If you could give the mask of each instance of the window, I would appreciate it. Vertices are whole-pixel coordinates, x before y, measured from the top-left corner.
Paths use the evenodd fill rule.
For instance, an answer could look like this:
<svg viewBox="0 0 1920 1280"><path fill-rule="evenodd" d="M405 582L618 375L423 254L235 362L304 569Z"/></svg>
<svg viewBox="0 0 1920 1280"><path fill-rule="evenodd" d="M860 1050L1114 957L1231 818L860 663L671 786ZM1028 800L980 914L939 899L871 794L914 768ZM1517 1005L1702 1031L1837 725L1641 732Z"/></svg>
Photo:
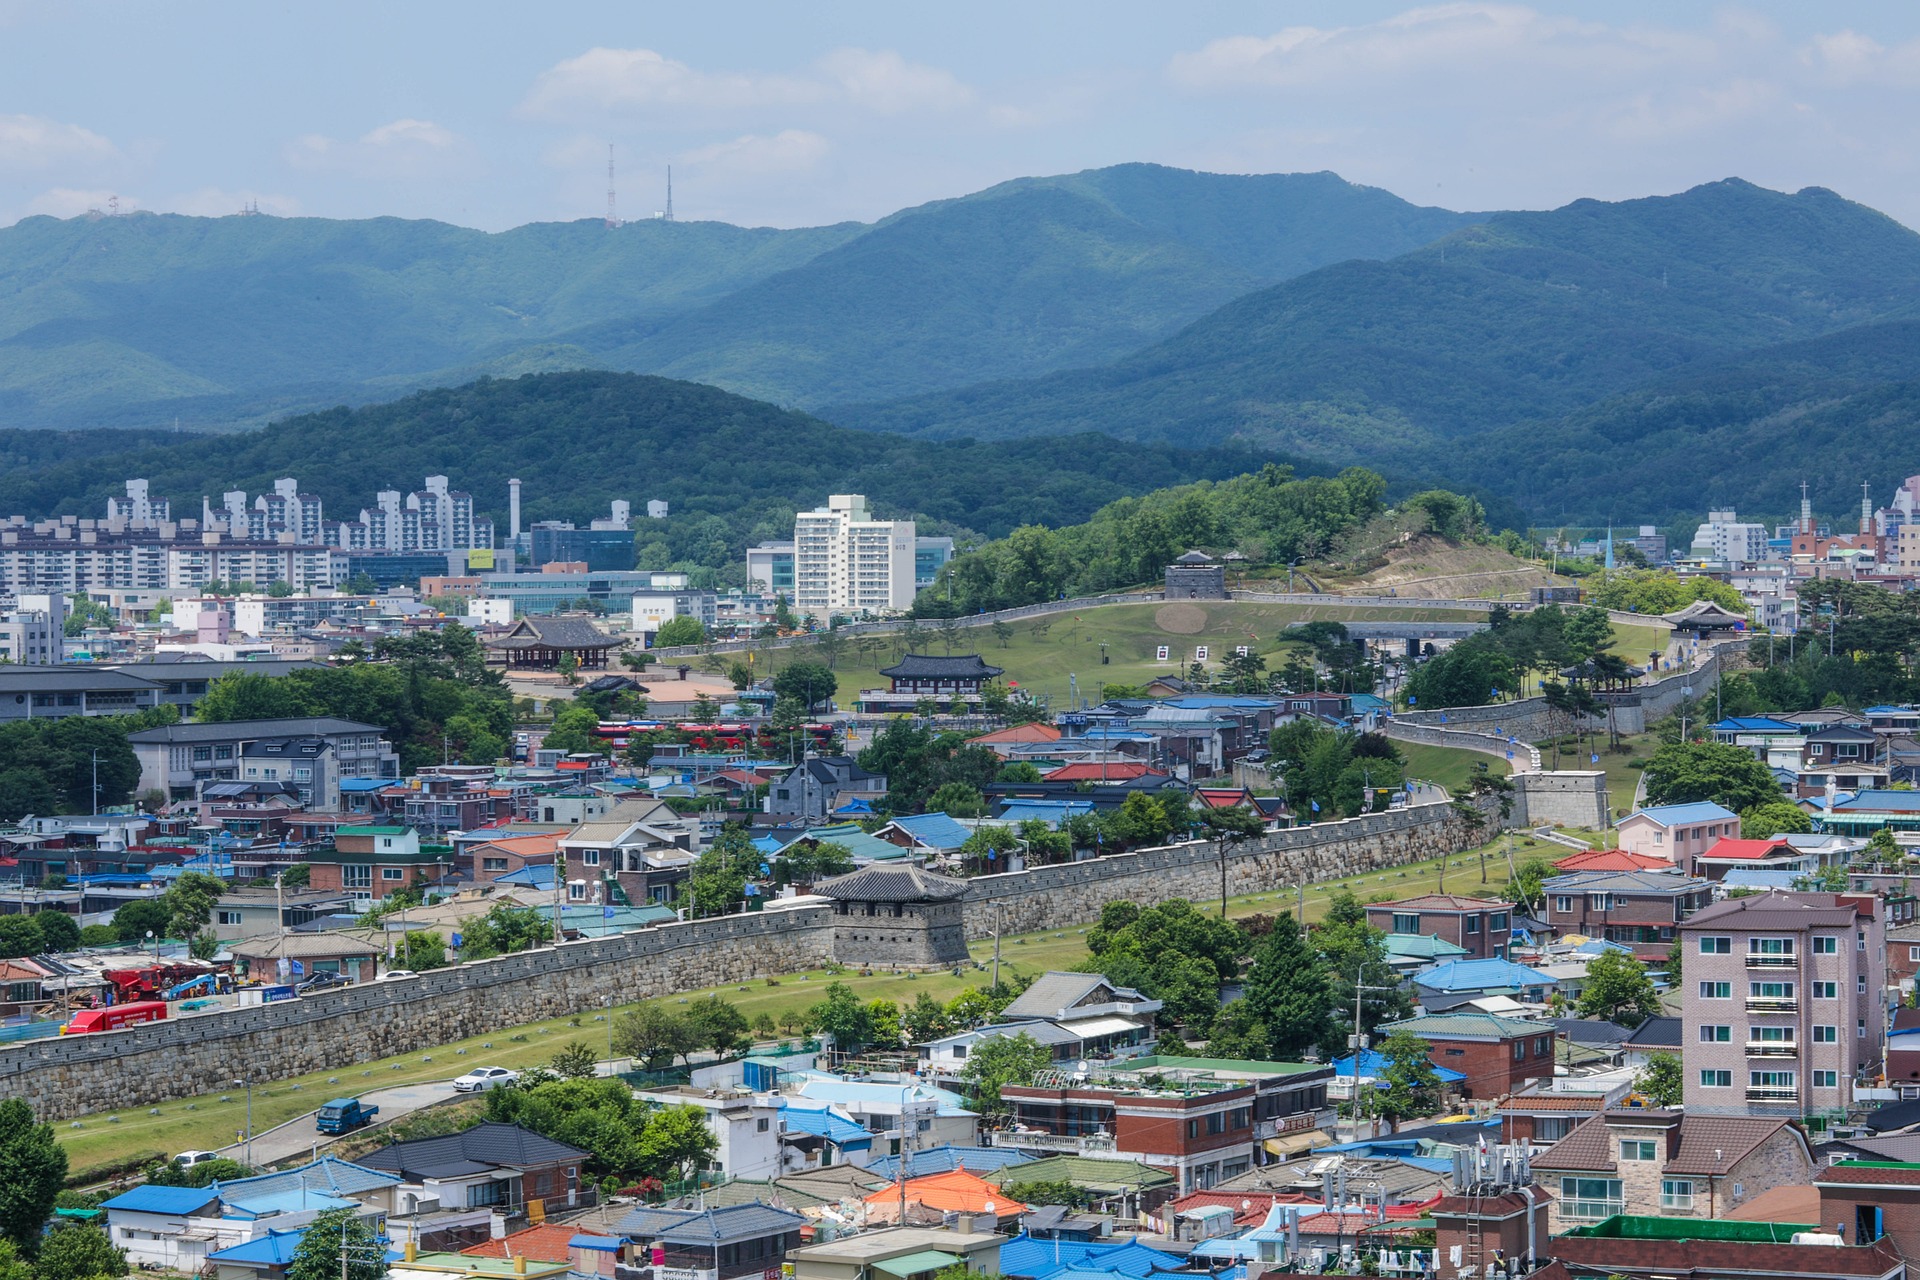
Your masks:
<svg viewBox="0 0 1920 1280"><path fill-rule="evenodd" d="M1700 999L1731 999L1731 983L1724 981L1704 981L1699 984Z"/></svg>
<svg viewBox="0 0 1920 1280"><path fill-rule="evenodd" d="M1731 1043L1731 1027L1727 1025L1700 1025L1699 1030L1699 1038L1702 1043Z"/></svg>
<svg viewBox="0 0 1920 1280"><path fill-rule="evenodd" d="M508 868L508 860L503 857L483 857L481 861L481 870L489 872L505 872Z"/></svg>
<svg viewBox="0 0 1920 1280"><path fill-rule="evenodd" d="M1535 1057L1548 1057L1551 1053L1552 1035L1536 1037L1534 1051Z"/></svg>
<svg viewBox="0 0 1920 1280"><path fill-rule="evenodd" d="M1392 931L1396 934L1418 934L1420 930L1420 919L1417 913L1394 913L1392 917Z"/></svg>
<svg viewBox="0 0 1920 1280"><path fill-rule="evenodd" d="M1812 1075L1812 1085L1817 1088L1838 1088L1838 1071L1829 1069L1827 1070L1813 1070Z"/></svg>
<svg viewBox="0 0 1920 1280"><path fill-rule="evenodd" d="M1197 1138L1200 1134L1200 1123L1198 1119L1189 1119L1186 1126L1187 1138Z"/></svg>
<svg viewBox="0 0 1920 1280"><path fill-rule="evenodd" d="M1791 1045L1794 1040L1794 1027L1756 1026L1750 1029L1750 1042L1757 1044Z"/></svg>
<svg viewBox="0 0 1920 1280"><path fill-rule="evenodd" d="M1515 1061L1524 1061L1526 1054L1526 1043L1524 1039L1519 1039L1514 1041L1512 1046L1513 1052L1512 1056Z"/></svg>
<svg viewBox="0 0 1920 1280"><path fill-rule="evenodd" d="M1714 1088L1730 1088L1732 1084L1731 1070L1719 1069L1702 1069L1700 1073L1700 1083L1703 1087Z"/></svg>
<svg viewBox="0 0 1920 1280"><path fill-rule="evenodd" d="M764 1133L769 1131L770 1126L770 1122L768 1118L762 1117L757 1119L756 1124L756 1132Z"/></svg>
<svg viewBox="0 0 1920 1280"><path fill-rule="evenodd" d="M1690 1211L1693 1207L1693 1181L1682 1179L1662 1179L1660 1204L1663 1209Z"/></svg>
<svg viewBox="0 0 1920 1280"><path fill-rule="evenodd" d="M211 748L204 746L197 746L192 749L192 759L197 762L204 761L209 761L212 757Z"/></svg>
<svg viewBox="0 0 1920 1280"><path fill-rule="evenodd" d="M1206 1117L1206 1132L1210 1135L1216 1135L1226 1132L1226 1126L1227 1118L1225 1112L1213 1112Z"/></svg>
<svg viewBox="0 0 1920 1280"><path fill-rule="evenodd" d="M1752 938L1748 940L1747 954L1749 963L1792 963L1794 956L1793 940L1789 938Z"/></svg>
<svg viewBox="0 0 1920 1280"><path fill-rule="evenodd" d="M1609 911L1612 906L1612 895L1608 893L1589 893L1589 909L1595 911Z"/></svg>
<svg viewBox="0 0 1920 1280"><path fill-rule="evenodd" d="M1796 1074L1791 1071L1756 1071L1749 1071L1749 1087L1755 1089L1778 1090L1792 1090L1796 1084Z"/></svg>
<svg viewBox="0 0 1920 1280"><path fill-rule="evenodd" d="M1509 913L1503 912L1491 913L1489 920L1489 930L1493 932L1506 931L1509 927Z"/></svg>
<svg viewBox="0 0 1920 1280"><path fill-rule="evenodd" d="M396 882L405 880L405 872L403 868L387 867L381 869L381 880L388 882Z"/></svg>
<svg viewBox="0 0 1920 1280"><path fill-rule="evenodd" d="M1920 946L1909 946L1909 961L1920 962Z"/></svg>
<svg viewBox="0 0 1920 1280"><path fill-rule="evenodd" d="M1713 937L1703 936L1699 938L1698 954L1707 955L1731 955L1731 937Z"/></svg>
<svg viewBox="0 0 1920 1280"><path fill-rule="evenodd" d="M583 901L586 897L586 889L584 883L577 881L573 881L568 884L567 898L572 901Z"/></svg>
<svg viewBox="0 0 1920 1280"><path fill-rule="evenodd" d="M587 866L596 866L600 865L600 850L596 849L588 849L583 851L583 863Z"/></svg>
<svg viewBox="0 0 1920 1280"><path fill-rule="evenodd" d="M1817 954L1837 954L1837 947L1838 941L1837 937L1827 936L1815 936L1812 941L1812 953Z"/></svg>
<svg viewBox="0 0 1920 1280"><path fill-rule="evenodd" d="M1481 929L1481 922L1482 918L1477 914L1466 917L1466 934L1471 935L1480 933Z"/></svg>
<svg viewBox="0 0 1920 1280"><path fill-rule="evenodd" d="M1837 1043L1838 1027L1833 1025L1815 1025L1812 1029L1812 1039L1814 1043Z"/></svg>
<svg viewBox="0 0 1920 1280"><path fill-rule="evenodd" d="M1838 998L1838 983L1831 981L1816 981L1811 984L1811 994L1814 999L1834 1000Z"/></svg>
<svg viewBox="0 0 1920 1280"><path fill-rule="evenodd" d="M343 865L341 871L343 887L350 889L358 888L370 889L372 885L372 867L363 865Z"/></svg>
<svg viewBox="0 0 1920 1280"><path fill-rule="evenodd" d="M1534 1117L1532 1138L1535 1143L1555 1142L1565 1137L1571 1131L1572 1121L1570 1117L1543 1117Z"/></svg>
<svg viewBox="0 0 1920 1280"><path fill-rule="evenodd" d="M1749 985L1749 999L1776 1001L1794 999L1794 984L1790 982L1766 981L1751 981Z"/></svg>
<svg viewBox="0 0 1920 1280"><path fill-rule="evenodd" d="M467 1207L472 1208L500 1205L508 1203L507 1190L510 1184L505 1181L491 1181L467 1187Z"/></svg>
<svg viewBox="0 0 1920 1280"><path fill-rule="evenodd" d="M216 923L222 925L240 925L242 921L242 913L236 910L221 910L216 913Z"/></svg>
<svg viewBox="0 0 1920 1280"><path fill-rule="evenodd" d="M1630 1140L1622 1139L1619 1144L1619 1158L1623 1161L1652 1161L1656 1159L1656 1143L1651 1140Z"/></svg>
<svg viewBox="0 0 1920 1280"><path fill-rule="evenodd" d="M1601 1220L1625 1212L1620 1179L1562 1177L1561 1182L1562 1213L1565 1218L1589 1222Z"/></svg>
<svg viewBox="0 0 1920 1280"><path fill-rule="evenodd" d="M1866 978L1864 974L1859 974L1856 979L1856 987L1857 993L1862 994L1866 993Z"/></svg>
<svg viewBox="0 0 1920 1280"><path fill-rule="evenodd" d="M1573 898L1569 895L1558 895L1553 898L1553 911L1557 913L1571 913L1573 909ZM1920 946L1913 949L1916 953L1920 953ZM1920 959L1920 954L1916 954L1914 959Z"/></svg>
<svg viewBox="0 0 1920 1280"><path fill-rule="evenodd" d="M1857 1038L1864 1039L1867 1034L1867 1027L1866 1020L1863 1018L1857 1022Z"/></svg>

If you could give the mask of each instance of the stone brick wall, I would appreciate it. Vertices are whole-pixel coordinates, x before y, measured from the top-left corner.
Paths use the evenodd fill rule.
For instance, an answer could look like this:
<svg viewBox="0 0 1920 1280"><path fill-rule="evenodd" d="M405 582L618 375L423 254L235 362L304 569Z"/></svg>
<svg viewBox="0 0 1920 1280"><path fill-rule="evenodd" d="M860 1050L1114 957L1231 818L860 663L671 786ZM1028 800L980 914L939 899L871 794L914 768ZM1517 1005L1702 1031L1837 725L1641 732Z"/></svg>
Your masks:
<svg viewBox="0 0 1920 1280"><path fill-rule="evenodd" d="M1516 826L1535 827L1548 824L1593 829L1606 829L1612 825L1604 772L1597 770L1524 773L1514 777L1515 798L1511 823Z"/></svg>
<svg viewBox="0 0 1920 1280"><path fill-rule="evenodd" d="M28 1099L42 1119L55 1119L194 1096L235 1077L269 1081L320 1070L351 1068L381 1057L410 1052L548 1017L594 1010L612 997L622 1002L820 966L829 958L830 914L817 907L724 917L575 942L427 973L416 979L373 983L307 995L297 1000L224 1013L176 1018L121 1032L34 1041L0 1048L0 1094Z"/></svg>
<svg viewBox="0 0 1920 1280"><path fill-rule="evenodd" d="M1211 841L1142 850L1076 863L973 878L965 904L967 934L973 938L992 937L998 913L1001 931L1011 933L1052 929L1093 921L1107 902L1121 899L1148 906L1175 897L1217 903L1221 890L1221 860L1217 846ZM1271 833L1226 849L1226 892L1235 896L1396 867L1474 846L1479 841L1447 803L1428 803L1388 812Z"/></svg>

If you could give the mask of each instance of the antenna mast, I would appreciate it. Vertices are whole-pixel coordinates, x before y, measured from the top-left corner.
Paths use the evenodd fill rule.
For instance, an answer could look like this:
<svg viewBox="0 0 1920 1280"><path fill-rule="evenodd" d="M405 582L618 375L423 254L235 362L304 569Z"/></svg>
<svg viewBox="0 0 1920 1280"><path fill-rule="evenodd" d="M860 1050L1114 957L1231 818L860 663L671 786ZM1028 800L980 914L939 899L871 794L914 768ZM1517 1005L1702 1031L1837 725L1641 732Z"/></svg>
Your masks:
<svg viewBox="0 0 1920 1280"><path fill-rule="evenodd" d="M667 184L664 220L671 223L674 219L672 196L672 188L671 167L670 164L667 168Z"/></svg>
<svg viewBox="0 0 1920 1280"><path fill-rule="evenodd" d="M620 224L617 213L615 183L614 154L614 144L609 144L607 203L605 225L609 228L617 228Z"/></svg>

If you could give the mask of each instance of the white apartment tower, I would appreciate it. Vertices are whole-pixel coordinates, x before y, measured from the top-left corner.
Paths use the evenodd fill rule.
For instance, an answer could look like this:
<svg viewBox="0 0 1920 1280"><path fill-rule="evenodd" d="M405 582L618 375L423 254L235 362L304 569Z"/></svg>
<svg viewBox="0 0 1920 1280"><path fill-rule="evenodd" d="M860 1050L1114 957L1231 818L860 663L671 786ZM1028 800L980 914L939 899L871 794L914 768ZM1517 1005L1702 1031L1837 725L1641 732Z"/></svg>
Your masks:
<svg viewBox="0 0 1920 1280"><path fill-rule="evenodd" d="M831 613L864 614L903 610L911 605L915 592L916 529L913 521L875 521L863 495L831 495L826 506L796 515L794 609L802 615L811 614L823 620Z"/></svg>

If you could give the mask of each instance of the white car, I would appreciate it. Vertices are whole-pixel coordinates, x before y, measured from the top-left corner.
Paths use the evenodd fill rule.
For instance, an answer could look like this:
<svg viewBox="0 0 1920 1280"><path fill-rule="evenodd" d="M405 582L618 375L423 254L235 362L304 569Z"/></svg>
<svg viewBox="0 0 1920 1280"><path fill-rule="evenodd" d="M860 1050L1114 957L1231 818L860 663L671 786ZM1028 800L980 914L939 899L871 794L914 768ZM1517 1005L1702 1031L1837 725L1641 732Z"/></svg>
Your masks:
<svg viewBox="0 0 1920 1280"><path fill-rule="evenodd" d="M519 1079L519 1073L509 1069L497 1067L479 1067L454 1080L453 1087L459 1092L478 1092L510 1085Z"/></svg>
<svg viewBox="0 0 1920 1280"><path fill-rule="evenodd" d="M211 1160L220 1158L217 1152L208 1150L187 1150L174 1157L174 1164L182 1168L188 1168Z"/></svg>
<svg viewBox="0 0 1920 1280"><path fill-rule="evenodd" d="M381 980L392 980L413 978L418 976L415 971L403 969L390 969L380 975Z"/></svg>

